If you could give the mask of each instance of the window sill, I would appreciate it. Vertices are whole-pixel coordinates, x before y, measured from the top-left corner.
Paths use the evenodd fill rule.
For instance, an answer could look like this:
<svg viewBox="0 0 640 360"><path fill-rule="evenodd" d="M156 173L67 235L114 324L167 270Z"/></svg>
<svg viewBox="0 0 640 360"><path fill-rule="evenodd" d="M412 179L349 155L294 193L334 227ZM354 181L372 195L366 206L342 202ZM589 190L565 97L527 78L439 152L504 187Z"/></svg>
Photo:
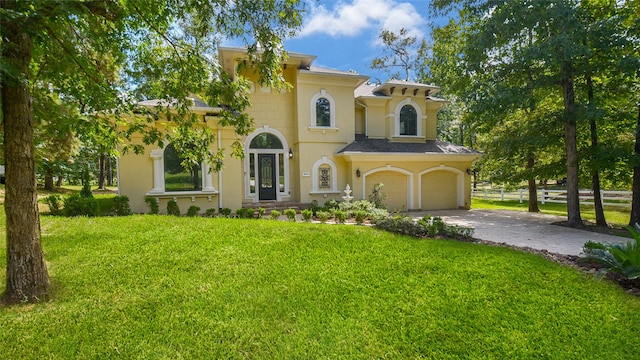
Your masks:
<svg viewBox="0 0 640 360"><path fill-rule="evenodd" d="M157 192L151 191L145 194L147 196L157 197L161 198L170 197L184 197L205 196L216 195L220 192L216 190L212 190L210 191L184 191L162 192Z"/></svg>
<svg viewBox="0 0 640 360"><path fill-rule="evenodd" d="M313 191L308 194L312 195L316 195L331 194L339 194L342 192L338 191Z"/></svg>
<svg viewBox="0 0 640 360"><path fill-rule="evenodd" d="M317 132L321 132L325 133L326 131L330 131L335 132L339 131L339 128L333 127L309 127L308 130L310 131Z"/></svg>

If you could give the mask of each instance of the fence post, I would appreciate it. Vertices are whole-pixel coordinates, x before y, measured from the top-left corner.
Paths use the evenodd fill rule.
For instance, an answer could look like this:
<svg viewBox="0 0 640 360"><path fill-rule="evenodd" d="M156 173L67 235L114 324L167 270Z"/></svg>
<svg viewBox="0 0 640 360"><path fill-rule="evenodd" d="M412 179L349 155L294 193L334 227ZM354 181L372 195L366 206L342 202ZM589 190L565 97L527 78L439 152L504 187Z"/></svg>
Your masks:
<svg viewBox="0 0 640 360"><path fill-rule="evenodd" d="M519 202L522 203L523 203L523 189L519 189Z"/></svg>
<svg viewBox="0 0 640 360"><path fill-rule="evenodd" d="M485 187L484 192L484 200L487 200L487 190Z"/></svg>
<svg viewBox="0 0 640 360"><path fill-rule="evenodd" d="M505 201L504 200L504 188L502 188L501 191L501 202Z"/></svg>
<svg viewBox="0 0 640 360"><path fill-rule="evenodd" d="M545 196L546 198L545 194L546 190L544 189L542 189L542 197L541 202L544 206L545 202Z"/></svg>

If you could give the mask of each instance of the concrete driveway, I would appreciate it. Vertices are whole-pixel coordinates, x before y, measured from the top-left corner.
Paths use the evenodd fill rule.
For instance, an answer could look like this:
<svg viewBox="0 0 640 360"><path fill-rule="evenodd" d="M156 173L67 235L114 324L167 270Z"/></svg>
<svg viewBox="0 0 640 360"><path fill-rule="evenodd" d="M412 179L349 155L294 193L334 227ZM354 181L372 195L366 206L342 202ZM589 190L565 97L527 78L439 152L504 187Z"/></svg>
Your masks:
<svg viewBox="0 0 640 360"><path fill-rule="evenodd" d="M529 247L550 252L569 255L580 255L583 244L589 240L604 243L626 243L629 239L582 230L573 229L553 224L567 218L549 215L516 211L498 210L439 210L415 213L411 213L412 217L419 218L427 214L440 217L448 224L452 224L475 228L474 237L480 239L498 243L504 243L521 247Z"/></svg>

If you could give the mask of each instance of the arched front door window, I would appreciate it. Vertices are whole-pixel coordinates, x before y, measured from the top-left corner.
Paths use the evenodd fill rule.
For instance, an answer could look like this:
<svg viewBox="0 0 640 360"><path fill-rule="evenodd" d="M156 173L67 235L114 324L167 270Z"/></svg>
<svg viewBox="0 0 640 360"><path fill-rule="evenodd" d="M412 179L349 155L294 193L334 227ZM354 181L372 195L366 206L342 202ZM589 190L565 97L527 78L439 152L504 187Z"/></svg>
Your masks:
<svg viewBox="0 0 640 360"><path fill-rule="evenodd" d="M251 140L248 153L249 191L250 196L257 196L258 200L278 200L278 194L285 193L285 148L281 140L275 134L264 132L257 135Z"/></svg>

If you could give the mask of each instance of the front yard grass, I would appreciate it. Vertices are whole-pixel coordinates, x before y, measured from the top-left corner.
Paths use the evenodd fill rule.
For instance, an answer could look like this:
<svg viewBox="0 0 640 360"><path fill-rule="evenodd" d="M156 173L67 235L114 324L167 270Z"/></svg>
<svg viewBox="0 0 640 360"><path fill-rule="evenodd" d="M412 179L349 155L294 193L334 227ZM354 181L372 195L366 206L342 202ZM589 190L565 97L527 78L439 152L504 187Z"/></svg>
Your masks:
<svg viewBox="0 0 640 360"><path fill-rule="evenodd" d="M0 308L0 354L8 359L73 358L256 358L260 359L311 358L554 358L561 359L592 358L627 359L640 353L640 300L623 292L616 286L537 256L504 248L444 240L419 240L362 226L308 224L261 220L217 219L138 215L129 217L85 218L42 217L43 244L56 293L52 301L43 304ZM6 267L4 247L0 252L0 267ZM0 275L0 292L5 288L5 272Z"/></svg>

